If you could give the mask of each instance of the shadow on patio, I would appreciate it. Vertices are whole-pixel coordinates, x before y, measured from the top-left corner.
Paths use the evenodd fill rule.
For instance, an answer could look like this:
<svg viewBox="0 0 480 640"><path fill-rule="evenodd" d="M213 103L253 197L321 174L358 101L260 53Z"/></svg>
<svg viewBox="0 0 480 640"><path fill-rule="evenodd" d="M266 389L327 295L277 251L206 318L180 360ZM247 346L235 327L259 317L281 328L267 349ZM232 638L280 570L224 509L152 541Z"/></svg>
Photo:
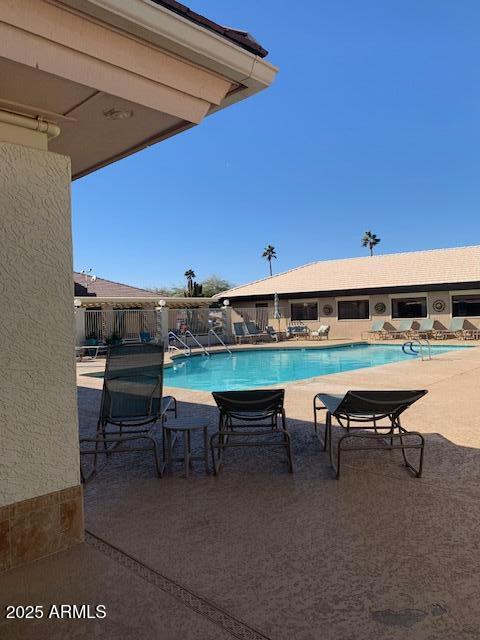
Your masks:
<svg viewBox="0 0 480 640"><path fill-rule="evenodd" d="M455 445L440 434L428 434L424 478L415 480L404 470L400 452L357 452L345 457L344 475L338 482L332 478L327 455L321 451L311 420L288 419L294 446L295 474L289 475L283 457L268 449L229 450L219 478L204 473L200 462L188 480L183 479L181 465L170 475L157 479L151 454L137 453L112 456L85 490L87 544L18 572L16 579L29 575L32 597L38 589L37 581L47 572L49 599L73 592L75 601L108 602L109 620L83 621L86 636L94 629L108 637L129 638L257 638L314 640L336 638L477 638L480 625L478 594L480 586L478 549L480 450ZM95 427L101 391L80 387L79 398L82 433L90 432ZM212 405L180 402L180 416L201 415L216 423L217 411ZM60 637L53 622L42 621L52 638ZM60 574L62 562L73 568L68 579ZM7 630L21 629L17 622Z"/></svg>

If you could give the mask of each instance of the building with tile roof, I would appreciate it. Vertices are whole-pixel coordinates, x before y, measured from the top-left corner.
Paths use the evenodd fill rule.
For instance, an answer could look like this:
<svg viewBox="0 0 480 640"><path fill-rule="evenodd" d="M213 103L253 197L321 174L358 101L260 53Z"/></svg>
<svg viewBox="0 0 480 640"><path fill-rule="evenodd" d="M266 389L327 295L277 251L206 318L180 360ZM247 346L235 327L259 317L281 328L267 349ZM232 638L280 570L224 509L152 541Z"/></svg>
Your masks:
<svg viewBox="0 0 480 640"><path fill-rule="evenodd" d="M275 292L279 297L284 322L303 322L310 326L330 324L332 337L359 337L361 333L367 331L373 322L382 320L395 326L401 319L414 318L414 326L424 318L433 318L439 328L448 326L452 317L460 316L476 327L480 317L480 246L462 247L319 261L295 268L285 272L230 289L217 296L222 300L229 298L233 309L269 309L270 311L257 311L256 315L272 313Z"/></svg>

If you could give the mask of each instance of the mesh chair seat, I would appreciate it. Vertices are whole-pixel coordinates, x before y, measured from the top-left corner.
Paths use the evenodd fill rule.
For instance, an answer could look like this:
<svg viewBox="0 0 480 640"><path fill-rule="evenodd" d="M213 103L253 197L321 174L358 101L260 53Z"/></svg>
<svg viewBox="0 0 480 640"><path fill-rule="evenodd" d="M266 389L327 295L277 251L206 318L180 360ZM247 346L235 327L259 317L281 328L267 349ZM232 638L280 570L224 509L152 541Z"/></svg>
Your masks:
<svg viewBox="0 0 480 640"><path fill-rule="evenodd" d="M161 477L156 439L150 433L156 422L164 423L166 411L173 411L177 415L176 399L172 396L163 397L163 362L164 356L163 345L148 343L131 344L111 346L108 351L102 394L101 406L95 439L85 438L81 442L96 442L94 469L95 471L98 452L107 454L129 450L118 447L109 447L110 442L118 444L136 437L148 442L148 449L153 450L158 472ZM106 429L110 424L114 429ZM80 451L85 454L93 451ZM101 449L96 445L104 445Z"/></svg>
<svg viewBox="0 0 480 640"><path fill-rule="evenodd" d="M400 422L400 415L426 394L426 390L363 390L359 391L349 391L343 396L324 394L317 394L313 400L315 432L319 429L317 415L319 411L326 410L325 430L323 444L324 451L329 443L330 461L338 479L340 474L341 454L344 450L385 449L385 437L389 442L388 449L401 449L405 465L416 477L420 477L423 469L424 439L422 434L404 429ZM336 464L334 464L332 430L332 418L336 418L337 423L347 431L338 441L337 448ZM406 455L406 449L418 449L420 452L418 468L411 464ZM359 438L380 441L383 443L367 446L363 444L357 446L352 443ZM378 423L388 420L387 426Z"/></svg>
<svg viewBox="0 0 480 640"><path fill-rule="evenodd" d="M277 390L258 390L213 392L213 397L219 409L219 425L218 432L212 435L210 442L215 475L219 471L224 450L229 447L238 446L263 446L282 447L286 450L289 472L293 472L291 448L291 439L285 423L284 402L284 389ZM279 416L282 421L279 425Z"/></svg>

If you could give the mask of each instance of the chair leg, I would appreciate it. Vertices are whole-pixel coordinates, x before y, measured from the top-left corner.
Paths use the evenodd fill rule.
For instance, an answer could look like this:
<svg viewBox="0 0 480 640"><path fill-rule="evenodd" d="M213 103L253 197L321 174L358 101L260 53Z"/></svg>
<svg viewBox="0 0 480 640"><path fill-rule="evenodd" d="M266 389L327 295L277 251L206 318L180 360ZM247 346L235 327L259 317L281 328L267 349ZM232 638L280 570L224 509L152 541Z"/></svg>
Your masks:
<svg viewBox="0 0 480 640"><path fill-rule="evenodd" d="M183 435L184 445L184 466L185 478L189 478L190 456L189 435L189 431L184 431Z"/></svg>
<svg viewBox="0 0 480 640"><path fill-rule="evenodd" d="M208 428L204 426L203 433L204 458L205 470L208 474L209 473L209 469L208 450Z"/></svg>
<svg viewBox="0 0 480 640"><path fill-rule="evenodd" d="M217 447L220 455L220 442L218 434L213 434L210 439L211 456L212 460L213 470L215 476L218 475L219 469L219 465L217 468L217 461L215 455L215 447L214 443L215 439L219 440Z"/></svg>
<svg viewBox="0 0 480 640"><path fill-rule="evenodd" d="M291 445L291 438L290 434L287 430L283 430L286 449L287 453L287 457L289 472L293 473L294 469L293 468L292 456Z"/></svg>
<svg viewBox="0 0 480 640"><path fill-rule="evenodd" d="M153 436L144 436L152 442L155 464L157 472L158 477L161 478L163 477L162 466L160 459L158 448L158 444Z"/></svg>

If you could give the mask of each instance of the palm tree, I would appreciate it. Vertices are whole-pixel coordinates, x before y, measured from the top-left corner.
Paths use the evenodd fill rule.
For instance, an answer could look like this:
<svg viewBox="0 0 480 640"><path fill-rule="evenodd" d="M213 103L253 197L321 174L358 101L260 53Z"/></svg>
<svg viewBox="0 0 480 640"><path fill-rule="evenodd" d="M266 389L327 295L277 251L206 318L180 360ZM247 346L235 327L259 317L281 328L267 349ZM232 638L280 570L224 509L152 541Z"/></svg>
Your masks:
<svg viewBox="0 0 480 640"><path fill-rule="evenodd" d="M187 280L187 289L189 297L193 297L193 280L196 276L193 270L192 269L188 269L184 274Z"/></svg>
<svg viewBox="0 0 480 640"><path fill-rule="evenodd" d="M272 267L271 262L272 258L278 259L277 258L277 257L274 246L271 245L267 245L264 250L262 256L263 257L267 260L269 264L270 276L272 276Z"/></svg>
<svg viewBox="0 0 480 640"><path fill-rule="evenodd" d="M366 231L363 236L361 243L363 247L368 247L370 251L370 255L372 256L374 247L380 243L381 239L375 234L370 231Z"/></svg>

